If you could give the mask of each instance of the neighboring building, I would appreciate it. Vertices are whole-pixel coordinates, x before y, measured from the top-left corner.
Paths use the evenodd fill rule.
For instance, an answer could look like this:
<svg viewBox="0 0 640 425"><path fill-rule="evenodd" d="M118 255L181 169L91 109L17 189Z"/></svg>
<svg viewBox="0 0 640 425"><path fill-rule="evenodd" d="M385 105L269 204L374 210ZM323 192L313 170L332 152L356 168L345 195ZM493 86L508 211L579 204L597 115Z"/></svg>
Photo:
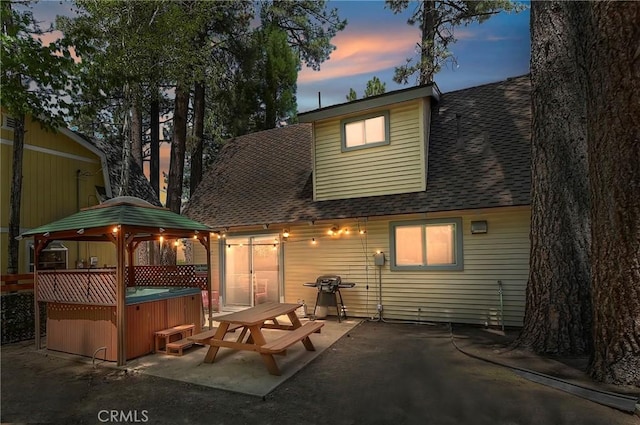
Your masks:
<svg viewBox="0 0 640 425"><path fill-rule="evenodd" d="M238 137L225 145L219 158L191 198L184 214L219 230L220 243L212 252L214 286L219 288L223 305L250 305L265 299L292 302L302 299L313 305L317 290L302 285L323 274L338 275L357 286L341 291L350 316L377 317L380 304L385 319L443 321L514 326L522 325L529 265L530 187L529 149L531 120L529 76L524 76L440 95L435 85L411 88L299 114L300 124ZM383 252L384 265L377 263L375 253Z"/></svg>
<svg viewBox="0 0 640 425"><path fill-rule="evenodd" d="M98 142L90 140L66 128L59 128L56 133L47 130L27 116L25 123L25 141L24 149L20 233L67 216L83 208L99 204L103 200L116 196L114 191L119 185L119 179L121 159L119 149L107 148ZM75 268L81 263L84 268L94 256L95 266L115 265L115 250L107 244L79 242L61 243L53 242L41 255L40 268ZM1 185L0 202L1 206L0 273L7 274L8 229L10 202L10 187L12 180L13 134L13 119L2 110L0 116L2 125L0 137ZM160 205L137 165L132 164L129 195L141 197L155 205ZM20 242L19 274L33 271L33 259L32 240L26 238Z"/></svg>

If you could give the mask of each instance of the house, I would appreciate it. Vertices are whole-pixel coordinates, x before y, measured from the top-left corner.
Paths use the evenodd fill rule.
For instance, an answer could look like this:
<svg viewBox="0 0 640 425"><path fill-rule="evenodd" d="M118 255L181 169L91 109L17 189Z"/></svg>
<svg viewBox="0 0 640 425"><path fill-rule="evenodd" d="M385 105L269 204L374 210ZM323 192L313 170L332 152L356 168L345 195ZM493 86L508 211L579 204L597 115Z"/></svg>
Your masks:
<svg viewBox="0 0 640 425"><path fill-rule="evenodd" d="M187 205L185 214L218 230L218 245L212 248L213 286L220 291L222 306L243 306L258 303L257 292L262 292L262 300L315 303L317 289L303 285L321 275L336 275L357 286L341 291L349 316L417 321L436 321L515 326L522 325L529 265L530 188L530 88L529 75L442 94L435 85L419 86L299 114L300 124L242 136L228 142Z"/></svg>
<svg viewBox="0 0 640 425"><path fill-rule="evenodd" d="M39 123L27 117L25 123L25 131L20 233L69 215L83 208L93 206L116 195L115 188L119 187L121 156L121 150L98 140L91 140L67 128L60 128L55 132L44 129ZM85 267L94 261L93 266L115 265L115 254L113 249L105 244L94 244L86 242L54 242L42 253L39 268L68 268ZM10 186L12 179L13 131L14 121L3 109L0 114L1 126L0 135L1 179L2 189L0 194L1 216L0 273L7 274L8 227L10 202ZM132 163L129 194L142 198L156 205L161 205L139 167ZM19 273L33 272L33 241L25 239L20 242L20 255Z"/></svg>

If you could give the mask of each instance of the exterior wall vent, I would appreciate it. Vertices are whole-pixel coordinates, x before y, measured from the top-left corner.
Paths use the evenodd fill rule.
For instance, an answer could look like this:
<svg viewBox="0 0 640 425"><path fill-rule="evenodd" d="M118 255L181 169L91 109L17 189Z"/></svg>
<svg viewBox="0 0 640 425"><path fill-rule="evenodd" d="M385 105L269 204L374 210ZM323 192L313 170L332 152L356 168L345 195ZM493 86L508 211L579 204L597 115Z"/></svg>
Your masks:
<svg viewBox="0 0 640 425"><path fill-rule="evenodd" d="M2 127L13 130L16 126L16 119L13 117L6 115L4 115L4 119L2 125Z"/></svg>

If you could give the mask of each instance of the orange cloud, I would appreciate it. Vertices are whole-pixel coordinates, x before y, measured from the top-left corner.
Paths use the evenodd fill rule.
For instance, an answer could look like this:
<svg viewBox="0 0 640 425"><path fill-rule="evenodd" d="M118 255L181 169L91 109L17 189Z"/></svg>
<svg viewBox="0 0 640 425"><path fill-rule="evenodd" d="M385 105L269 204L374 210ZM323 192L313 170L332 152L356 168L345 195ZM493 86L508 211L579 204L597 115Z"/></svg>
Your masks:
<svg viewBox="0 0 640 425"><path fill-rule="evenodd" d="M43 46L47 46L53 42L58 40L63 37L63 33L58 30L47 32L46 33L33 35L33 38L39 41ZM81 59L76 53L75 49L72 45L69 50L70 50L71 56L76 63L80 63ZM58 51L55 55L62 56L62 53Z"/></svg>
<svg viewBox="0 0 640 425"><path fill-rule="evenodd" d="M298 82L302 84L335 78L346 77L366 73L370 74L380 70L387 69L402 64L406 58L413 55L416 44L419 40L419 33L417 29L408 26L393 32L376 32L369 29L365 30L339 33L331 42L337 47L329 59L321 65L321 73L305 67L299 73Z"/></svg>

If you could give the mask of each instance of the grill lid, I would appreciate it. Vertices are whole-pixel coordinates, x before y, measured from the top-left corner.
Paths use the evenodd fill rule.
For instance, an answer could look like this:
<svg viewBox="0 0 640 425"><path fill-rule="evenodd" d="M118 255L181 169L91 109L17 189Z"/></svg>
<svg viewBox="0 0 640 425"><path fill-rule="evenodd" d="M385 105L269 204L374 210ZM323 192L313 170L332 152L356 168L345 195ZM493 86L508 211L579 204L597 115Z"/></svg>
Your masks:
<svg viewBox="0 0 640 425"><path fill-rule="evenodd" d="M341 277L336 275L321 275L323 276L319 276L316 280L316 285L319 286L336 286L340 284L341 282Z"/></svg>

